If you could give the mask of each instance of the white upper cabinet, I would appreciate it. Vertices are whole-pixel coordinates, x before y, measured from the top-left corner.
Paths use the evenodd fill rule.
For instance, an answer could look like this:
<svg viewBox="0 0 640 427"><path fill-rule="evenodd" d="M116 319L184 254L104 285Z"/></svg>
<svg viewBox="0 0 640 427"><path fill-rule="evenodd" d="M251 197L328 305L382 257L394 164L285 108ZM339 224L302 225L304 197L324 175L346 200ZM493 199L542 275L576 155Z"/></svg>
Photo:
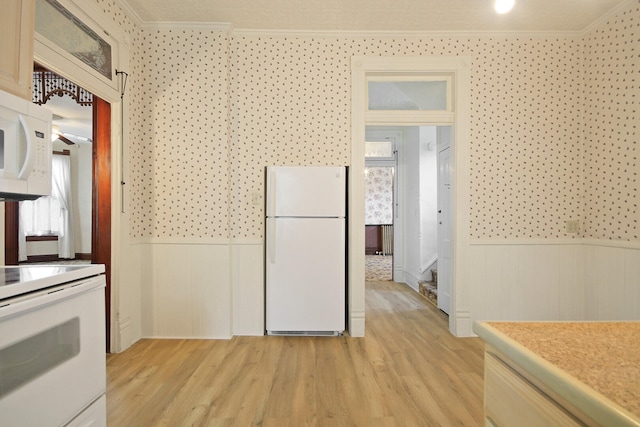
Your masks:
<svg viewBox="0 0 640 427"><path fill-rule="evenodd" d="M3 2L0 17L0 57L0 89L31 101L31 85L33 65L33 51L35 4L35 0L13 0L8 2Z"/></svg>

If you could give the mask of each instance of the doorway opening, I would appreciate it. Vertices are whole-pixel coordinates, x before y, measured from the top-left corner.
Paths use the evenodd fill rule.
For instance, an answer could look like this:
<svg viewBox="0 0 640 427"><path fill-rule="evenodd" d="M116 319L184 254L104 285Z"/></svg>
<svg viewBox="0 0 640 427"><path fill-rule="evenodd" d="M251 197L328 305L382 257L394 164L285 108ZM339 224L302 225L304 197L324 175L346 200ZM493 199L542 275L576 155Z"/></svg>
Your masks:
<svg viewBox="0 0 640 427"><path fill-rule="evenodd" d="M406 284L423 295L443 312L449 313L449 290L446 283L438 290L439 254L442 250L441 241L450 230L443 227L447 222L447 214L450 210L446 195L448 178L442 176L450 168L441 168L440 152L449 147L451 131L451 126L366 126L366 143L371 140L382 139L393 142L393 157L385 161L371 160L365 153L365 220L366 280L371 280L371 252L370 224L376 220L369 211L369 204L373 197L373 212L379 214L384 206L388 206L393 229L393 269L390 275L394 281ZM388 198L376 194L372 197L369 187L384 185L385 168L394 172ZM439 291L445 298L438 300ZM369 185L372 173L374 183ZM449 266L444 262L444 269Z"/></svg>
<svg viewBox="0 0 640 427"><path fill-rule="evenodd" d="M397 143L402 140L402 133L395 129L369 129L366 134L365 149L365 271L367 281L393 281L394 251L395 253L394 224L397 211L397 182L396 178L397 162Z"/></svg>
<svg viewBox="0 0 640 427"><path fill-rule="evenodd" d="M41 103L53 113L52 125L55 131L54 154L58 152L69 158L69 188L68 209L71 214L66 227L73 237L66 244L65 252L59 251L58 247L62 234L43 229L28 236L20 232L20 223L26 221L25 213L34 211L32 206L20 206L23 202L5 202L5 265L16 265L27 262L45 262L50 263L67 262L104 264L106 273L105 305L106 311L106 349L110 349L111 254L111 107L109 103L91 94L65 78L34 63L34 79L39 78L42 73L47 73L47 79L57 79L63 82L60 87L47 94L51 97ZM68 88L73 86L75 93L83 91L87 94L83 100L85 106L79 109L76 95L70 101Z"/></svg>
<svg viewBox="0 0 640 427"><path fill-rule="evenodd" d="M366 281L393 281L394 228L393 218L395 193L394 184L395 166L385 166L367 165L365 169L365 235Z"/></svg>

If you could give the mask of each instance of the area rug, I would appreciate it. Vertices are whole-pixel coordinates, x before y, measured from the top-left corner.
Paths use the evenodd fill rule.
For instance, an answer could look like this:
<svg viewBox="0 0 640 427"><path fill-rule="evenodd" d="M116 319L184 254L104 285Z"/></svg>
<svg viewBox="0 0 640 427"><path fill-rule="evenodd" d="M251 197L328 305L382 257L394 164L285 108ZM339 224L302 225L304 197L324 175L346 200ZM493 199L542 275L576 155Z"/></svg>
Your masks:
<svg viewBox="0 0 640 427"><path fill-rule="evenodd" d="M365 280L370 281L392 281L392 262L393 258L392 256L376 255L365 255Z"/></svg>

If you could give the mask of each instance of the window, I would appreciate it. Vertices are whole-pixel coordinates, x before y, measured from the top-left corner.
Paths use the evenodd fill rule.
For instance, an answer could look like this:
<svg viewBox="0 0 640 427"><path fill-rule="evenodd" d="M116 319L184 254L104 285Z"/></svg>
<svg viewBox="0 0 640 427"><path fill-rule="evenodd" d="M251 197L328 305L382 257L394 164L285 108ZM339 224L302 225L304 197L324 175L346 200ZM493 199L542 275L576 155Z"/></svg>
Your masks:
<svg viewBox="0 0 640 427"><path fill-rule="evenodd" d="M427 81L368 81L368 110L400 110L427 111L448 110L448 82L445 80Z"/></svg>
<svg viewBox="0 0 640 427"><path fill-rule="evenodd" d="M394 75L388 75L388 73L376 73L366 77L366 103L365 120L367 124L384 126L395 125L419 126L424 123L445 124L453 122L454 113L452 82L452 77L446 74L418 73L410 73Z"/></svg>
<svg viewBox="0 0 640 427"><path fill-rule="evenodd" d="M27 260L26 236L58 236L59 258L75 258L73 229L70 175L70 156L54 154L52 164L52 195L40 198L34 201L20 201L19 238L19 261Z"/></svg>
<svg viewBox="0 0 640 427"><path fill-rule="evenodd" d="M115 68L119 50L117 41L100 25L78 5L83 2L63 0L35 0L35 17L34 50L38 55L40 61L55 63L64 57L64 74L95 79L94 83L108 90L118 90L119 82ZM117 25L111 28L117 31Z"/></svg>
<svg viewBox="0 0 640 427"><path fill-rule="evenodd" d="M383 141L365 141L365 158L395 160L395 154L394 141L388 140Z"/></svg>
<svg viewBox="0 0 640 427"><path fill-rule="evenodd" d="M59 234L60 226L60 219L62 212L59 201L54 196L45 196L33 201L24 201L20 203L20 224L25 236L50 236Z"/></svg>
<svg viewBox="0 0 640 427"><path fill-rule="evenodd" d="M111 45L101 37L93 30L55 0L38 0L36 4L35 25L36 31L44 36L66 51L110 80L112 79L112 68Z"/></svg>

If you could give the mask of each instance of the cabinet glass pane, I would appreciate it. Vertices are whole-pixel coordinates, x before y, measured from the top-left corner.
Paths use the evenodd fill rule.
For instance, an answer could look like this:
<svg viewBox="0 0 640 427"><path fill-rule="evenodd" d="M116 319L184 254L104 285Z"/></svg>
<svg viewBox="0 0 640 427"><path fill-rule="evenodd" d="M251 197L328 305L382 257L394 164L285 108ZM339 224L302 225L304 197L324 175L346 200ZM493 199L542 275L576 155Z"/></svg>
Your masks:
<svg viewBox="0 0 640 427"><path fill-rule="evenodd" d="M368 86L368 110L403 110L424 111L447 110L447 81L369 81Z"/></svg>
<svg viewBox="0 0 640 427"><path fill-rule="evenodd" d="M35 30L40 34L106 77L111 80L112 74L111 46L91 29L55 0L36 0Z"/></svg>

